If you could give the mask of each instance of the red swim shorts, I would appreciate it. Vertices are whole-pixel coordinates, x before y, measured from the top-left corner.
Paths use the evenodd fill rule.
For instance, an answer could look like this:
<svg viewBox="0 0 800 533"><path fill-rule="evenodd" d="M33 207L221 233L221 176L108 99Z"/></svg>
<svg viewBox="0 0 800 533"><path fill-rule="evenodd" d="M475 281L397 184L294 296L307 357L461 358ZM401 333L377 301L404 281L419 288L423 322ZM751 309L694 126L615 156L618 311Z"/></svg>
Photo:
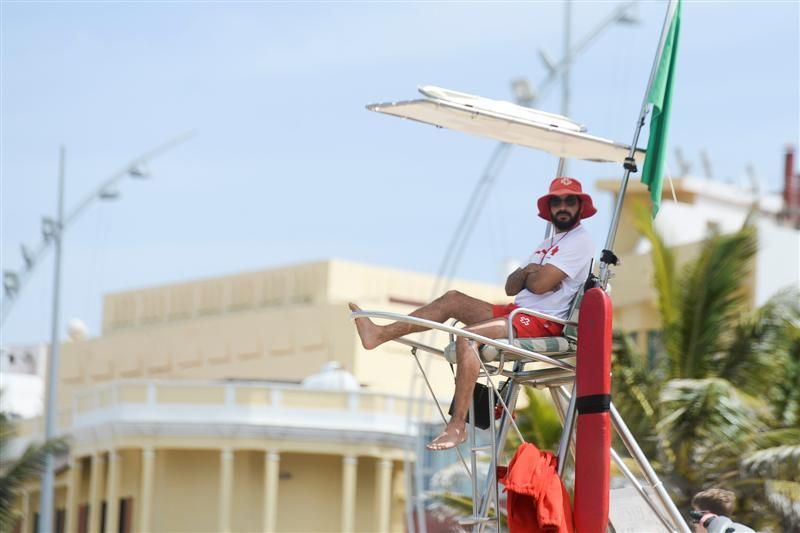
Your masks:
<svg viewBox="0 0 800 533"><path fill-rule="evenodd" d="M518 313L513 320L513 325L516 335L521 338L540 337L556 336L560 335L563 330L563 325L534 316L523 313ZM504 305L492 305L493 317L507 317L515 309L520 307L513 303Z"/></svg>

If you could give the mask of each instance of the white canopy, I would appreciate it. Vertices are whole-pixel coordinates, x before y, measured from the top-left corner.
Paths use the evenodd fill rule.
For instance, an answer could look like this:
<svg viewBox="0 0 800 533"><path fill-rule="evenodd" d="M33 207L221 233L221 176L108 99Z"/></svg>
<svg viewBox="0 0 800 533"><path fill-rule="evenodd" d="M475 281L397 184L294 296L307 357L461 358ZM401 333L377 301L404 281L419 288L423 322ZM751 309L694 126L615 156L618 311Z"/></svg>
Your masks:
<svg viewBox="0 0 800 533"><path fill-rule="evenodd" d="M520 106L509 102L490 99L431 86L425 86L418 89L426 99L367 105L367 109L496 140L507 143L543 150L560 157L601 162L623 162L630 150L629 146L586 134L586 128L566 117ZM645 153L643 149L636 149L636 164L641 168Z"/></svg>

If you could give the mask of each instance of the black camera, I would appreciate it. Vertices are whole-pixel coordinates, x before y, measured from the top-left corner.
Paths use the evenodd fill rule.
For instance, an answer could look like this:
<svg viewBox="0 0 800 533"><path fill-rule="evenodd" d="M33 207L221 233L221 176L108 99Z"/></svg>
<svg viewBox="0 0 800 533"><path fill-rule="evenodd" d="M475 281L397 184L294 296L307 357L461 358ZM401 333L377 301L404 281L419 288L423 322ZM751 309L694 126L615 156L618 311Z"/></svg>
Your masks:
<svg viewBox="0 0 800 533"><path fill-rule="evenodd" d="M692 510L690 510L689 513L690 518L691 518L693 523L699 523L700 520L705 513L704 511Z"/></svg>

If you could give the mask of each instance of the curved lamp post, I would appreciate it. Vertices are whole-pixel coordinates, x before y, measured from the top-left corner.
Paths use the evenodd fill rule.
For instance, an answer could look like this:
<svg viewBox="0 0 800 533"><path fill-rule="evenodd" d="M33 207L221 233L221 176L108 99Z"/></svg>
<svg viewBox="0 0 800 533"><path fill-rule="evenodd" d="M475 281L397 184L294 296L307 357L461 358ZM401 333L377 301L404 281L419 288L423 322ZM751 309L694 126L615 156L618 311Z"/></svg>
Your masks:
<svg viewBox="0 0 800 533"><path fill-rule="evenodd" d="M65 150L62 145L60 151L57 213L55 219L48 217L42 218L42 240L33 252L23 244L20 249L25 267L18 272L8 270L3 273L4 294L0 324L5 321L26 282L48 251L54 248L54 280L53 284L51 338L47 375L47 389L45 409L45 441L54 438L56 434L57 408L56 404L59 358L59 329L62 238L65 231L95 200L113 200L119 196L115 185L127 177L138 179L148 178L148 174L145 169L149 161L191 138L195 133L188 132L173 139L136 158L123 168L102 182L95 191L85 197L65 216L63 207ZM53 529L54 485L54 455L48 454L41 483L39 533L50 533Z"/></svg>

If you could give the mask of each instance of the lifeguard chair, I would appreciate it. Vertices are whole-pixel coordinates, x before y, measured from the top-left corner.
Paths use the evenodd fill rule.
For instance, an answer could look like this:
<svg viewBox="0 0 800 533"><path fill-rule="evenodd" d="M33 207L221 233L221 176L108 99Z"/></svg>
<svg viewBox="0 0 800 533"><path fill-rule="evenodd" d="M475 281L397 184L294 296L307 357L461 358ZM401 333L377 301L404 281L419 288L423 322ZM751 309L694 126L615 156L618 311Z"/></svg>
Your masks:
<svg viewBox="0 0 800 533"><path fill-rule="evenodd" d="M516 309L508 319L507 339L489 339L458 327L394 313L364 310L352 313L352 318L364 317L404 322L448 333L451 337L450 346L441 347L431 346L410 338L400 338L395 341L410 347L424 376L417 354L420 350L455 362L454 338L460 336L480 343L481 376L489 390L486 408L490 414L497 408L501 415L489 423L490 445L476 446L475 405L470 408L470 466L458 452L472 482L472 514L460 520L461 525L471 526L473 531L500 530L499 489L496 477L498 456L512 428L524 440L512 417L521 386L529 386L548 390L563 423L563 429L558 448L558 474L563 476L569 457L577 453L575 483L576 529L581 533L605 531L669 531L690 532L687 525L610 399L611 304L605 291L609 267L617 261L611 250L624 189L619 198L606 248L601 259L600 278L591 277L573 303L569 318L564 320L527 309ZM437 87L426 86L419 89L424 98L366 106L370 110L548 152L560 158L623 163L627 174L643 162L644 151L588 134L586 128L566 117ZM609 518L609 460L614 462L645 505L637 507L637 512L646 511L638 520L638 529L615 526ZM515 338L512 326L513 316L520 311L566 325L562 337ZM636 464L644 481L637 477L609 444L612 426ZM488 452L490 459L484 483L479 487L477 453ZM601 449L587 460L588 438L600 433ZM581 467L589 461L588 471L601 473L594 479L581 472ZM584 442L583 453L575 437L576 424ZM578 420L581 416L590 421L583 428ZM506 379L503 387L497 386L496 379ZM435 393L425 377L430 392L436 398Z"/></svg>

